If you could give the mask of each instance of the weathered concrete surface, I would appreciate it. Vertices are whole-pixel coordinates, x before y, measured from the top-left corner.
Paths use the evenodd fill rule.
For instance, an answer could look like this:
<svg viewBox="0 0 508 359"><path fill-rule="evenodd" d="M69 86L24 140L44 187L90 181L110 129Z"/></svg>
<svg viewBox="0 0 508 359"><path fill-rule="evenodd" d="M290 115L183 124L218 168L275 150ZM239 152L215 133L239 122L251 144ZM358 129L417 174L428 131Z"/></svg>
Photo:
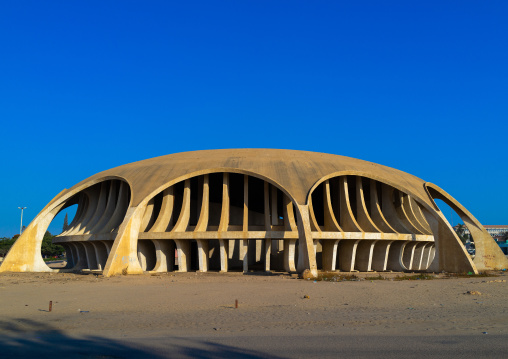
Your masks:
<svg viewBox="0 0 508 359"><path fill-rule="evenodd" d="M103 270L104 275L139 274L146 270L162 271L173 270L174 259L167 249L176 247L178 254L178 271L188 271L197 262L197 270L205 272L217 261L222 272L227 272L231 266L238 265L245 271L261 262L264 270L279 269L302 272L307 268L315 276L318 269L351 271L390 270L416 270L465 272L508 267L508 262L495 243L476 219L450 196L437 187L409 174L384 166L347 157L302 151L255 149L232 149L180 153L136 162L98 173L56 196L34 220L15 244L0 267L0 271L49 271L39 254L42 237L54 216L65 207L78 203L78 210L69 230L57 237L56 241L66 244L75 269ZM442 198L453 205L472 233L478 254L473 262L453 230L435 204L432 198ZM250 179L261 180L264 187L249 204ZM222 184L211 191L209 177L220 173ZM218 190L222 199L212 201L211 197ZM137 248L140 239L148 241ZM147 257L152 263L147 267Z"/></svg>

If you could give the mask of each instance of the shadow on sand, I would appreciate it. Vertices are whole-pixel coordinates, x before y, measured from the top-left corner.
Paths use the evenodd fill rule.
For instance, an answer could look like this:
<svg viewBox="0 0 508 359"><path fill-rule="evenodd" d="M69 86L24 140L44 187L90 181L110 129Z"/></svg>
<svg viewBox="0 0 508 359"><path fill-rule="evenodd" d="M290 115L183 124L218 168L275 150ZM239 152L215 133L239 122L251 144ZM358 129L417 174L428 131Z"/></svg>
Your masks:
<svg viewBox="0 0 508 359"><path fill-rule="evenodd" d="M90 358L186 358L245 358L249 359L268 358L276 358L266 353L258 352L210 342L183 338L170 337L164 338L152 338L145 340L151 343L158 343L154 345L143 344L143 339L126 339L124 341L96 336L83 336L77 337L71 336L47 324L25 319L17 319L8 321L0 321L0 358Z"/></svg>

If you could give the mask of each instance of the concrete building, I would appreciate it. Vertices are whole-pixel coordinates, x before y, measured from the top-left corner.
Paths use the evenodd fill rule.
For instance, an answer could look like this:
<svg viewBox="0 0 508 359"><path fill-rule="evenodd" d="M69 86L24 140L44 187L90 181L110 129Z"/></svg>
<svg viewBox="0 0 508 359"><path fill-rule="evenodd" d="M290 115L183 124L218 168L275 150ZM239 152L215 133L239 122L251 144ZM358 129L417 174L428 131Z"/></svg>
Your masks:
<svg viewBox="0 0 508 359"><path fill-rule="evenodd" d="M497 237L501 236L505 233L508 233L508 225L483 225L483 226L489 234L493 237ZM464 228L464 233L466 234L470 234L469 230L466 225L466 228ZM455 229L459 226L454 226Z"/></svg>
<svg viewBox="0 0 508 359"><path fill-rule="evenodd" d="M307 269L315 276L318 270L336 271L424 271L477 272L482 270L508 267L508 261L484 227L459 203L438 186L398 170L373 163L336 155L300 151L261 149L230 149L179 153L128 164L99 173L58 194L33 220L9 252L1 266L0 271L52 271L43 261L40 252L42 238L50 223L59 211L77 204L77 212L68 230L56 237L54 241L64 246L68 255L68 268L76 270L101 270L105 276L151 272L174 271L283 270L289 272L301 272ZM470 257L453 229L433 200L441 199L457 212L471 232L476 248L474 260ZM178 255L175 263L175 248Z"/></svg>

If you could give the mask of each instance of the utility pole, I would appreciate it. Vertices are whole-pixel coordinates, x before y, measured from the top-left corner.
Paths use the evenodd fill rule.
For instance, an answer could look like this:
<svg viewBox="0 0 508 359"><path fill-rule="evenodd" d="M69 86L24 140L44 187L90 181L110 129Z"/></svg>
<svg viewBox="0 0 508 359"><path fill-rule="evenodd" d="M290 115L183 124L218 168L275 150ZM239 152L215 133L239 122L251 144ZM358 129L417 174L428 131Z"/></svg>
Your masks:
<svg viewBox="0 0 508 359"><path fill-rule="evenodd" d="M20 237L22 233L22 224L23 214L23 210L27 208L28 207L18 207L18 209L21 209L21 216L20 231Z"/></svg>

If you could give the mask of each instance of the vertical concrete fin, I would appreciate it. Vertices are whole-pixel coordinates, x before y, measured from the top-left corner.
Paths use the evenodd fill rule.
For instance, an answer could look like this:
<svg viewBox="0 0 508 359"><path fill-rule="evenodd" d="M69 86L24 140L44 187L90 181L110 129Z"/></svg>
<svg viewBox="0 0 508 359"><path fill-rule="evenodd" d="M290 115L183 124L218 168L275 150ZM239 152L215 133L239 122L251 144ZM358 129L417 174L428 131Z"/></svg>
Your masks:
<svg viewBox="0 0 508 359"><path fill-rule="evenodd" d="M362 181L362 177L356 175L356 201L357 217L357 221L359 225L364 231L369 232L381 232L381 230L375 225L368 212L365 201L363 185Z"/></svg>
<svg viewBox="0 0 508 359"><path fill-rule="evenodd" d="M95 185L89 188L84 191L87 195L88 199L88 203L85 215L83 216L82 220L78 223L75 234L79 235L84 233L87 224L92 220L93 216L97 209L98 202L100 193L100 187Z"/></svg>
<svg viewBox="0 0 508 359"><path fill-rule="evenodd" d="M88 207L88 197L85 192L81 192L79 195L78 206L77 212L74 219L72 221L68 231L66 231L64 235L73 235L77 233L78 232L80 223L82 222L86 214Z"/></svg>
<svg viewBox="0 0 508 359"><path fill-rule="evenodd" d="M171 186L163 191L163 198L160 212L156 221L152 227L150 228L149 232L165 232L168 228L172 222L174 207L174 186Z"/></svg>
<svg viewBox="0 0 508 359"><path fill-rule="evenodd" d="M409 195L398 191L398 195L400 200L400 208L402 213L411 226L415 232L413 233L420 234L427 234L417 219L412 211L410 199Z"/></svg>
<svg viewBox="0 0 508 359"><path fill-rule="evenodd" d="M264 184L264 213L265 231L271 231L270 210L270 194L269 189L270 185L269 183L265 181Z"/></svg>
<svg viewBox="0 0 508 359"><path fill-rule="evenodd" d="M378 193L377 188L377 181L370 179L370 195L371 199L370 203L371 207L371 217L373 221L380 230L384 233L399 233L393 228L392 228L384 216L382 211Z"/></svg>
<svg viewBox="0 0 508 359"><path fill-rule="evenodd" d="M310 213L309 206L305 205L297 205L298 226L299 238L298 240L299 244L299 249L298 247L299 254L297 270L301 273L306 269L309 269L311 273L314 277L317 277L317 267L311 228L310 223Z"/></svg>
<svg viewBox="0 0 508 359"><path fill-rule="evenodd" d="M77 207L75 215L73 219L69 225L67 230L62 232L59 236L64 236L69 234L75 227L79 221L80 216L83 214L84 206L82 193L80 193L75 196L78 196L77 203Z"/></svg>
<svg viewBox="0 0 508 359"><path fill-rule="evenodd" d="M364 232L361 228L354 217L351 207L347 180L347 176L341 176L339 179L340 205L340 226L344 232Z"/></svg>
<svg viewBox="0 0 508 359"><path fill-rule="evenodd" d="M100 231L100 232L104 233L108 233L114 231L123 221L127 208L129 204L129 188L128 184L122 181L120 184L118 194L118 198L116 203L115 208L109 220Z"/></svg>
<svg viewBox="0 0 508 359"><path fill-rule="evenodd" d="M242 228L243 232L247 232L249 227L249 200L249 177L248 175L244 175L244 188L243 215L243 224L242 222L243 227ZM242 246L246 244L242 243ZM246 253L243 254L246 255Z"/></svg>
<svg viewBox="0 0 508 359"><path fill-rule="evenodd" d="M113 180L110 184L110 189L108 194L108 198L106 208L102 214L101 218L94 227L90 229L90 233L100 233L110 219L116 207L116 204L118 192L118 181Z"/></svg>
<svg viewBox="0 0 508 359"><path fill-rule="evenodd" d="M418 204L413 197L412 197L408 195L408 205L414 217L418 223L424 234L430 235L431 231L430 227L422 214Z"/></svg>
<svg viewBox="0 0 508 359"><path fill-rule="evenodd" d="M107 181L103 181L100 186L100 190L99 199L94 213L92 218L86 225L83 229L83 232L80 234L90 233L91 229L96 225L98 221L100 221L105 211L108 197L108 188L110 187L110 183Z"/></svg>
<svg viewBox="0 0 508 359"><path fill-rule="evenodd" d="M140 232L144 232L148 231L148 227L151 219L154 213L154 209L155 197L153 197L153 198L149 200L145 211L140 229Z"/></svg>
<svg viewBox="0 0 508 359"><path fill-rule="evenodd" d="M405 225L400 219L394 204L393 201L394 189L386 184L381 184L382 190L382 212L384 216L392 228L393 228L399 233L412 233Z"/></svg>
<svg viewBox="0 0 508 359"><path fill-rule="evenodd" d="M271 225L275 226L279 225L278 202L277 204L278 197L277 194L278 188L272 185L271 186Z"/></svg>
<svg viewBox="0 0 508 359"><path fill-rule="evenodd" d="M209 176L207 173L203 178L202 197L201 208L198 222L195 228L195 231L198 232L206 231L207 229L209 217Z"/></svg>
<svg viewBox="0 0 508 359"><path fill-rule="evenodd" d="M395 208L399 218L404 225L409 231L409 233L418 234L423 234L415 224L411 220L405 208L407 200L406 195L397 190L394 190L395 197Z"/></svg>
<svg viewBox="0 0 508 359"><path fill-rule="evenodd" d="M331 199L330 183L327 179L323 184L323 192L324 214L324 231L343 232L337 221L333 211Z"/></svg>
<svg viewBox="0 0 508 359"><path fill-rule="evenodd" d="M229 173L223 173L223 182L222 199L221 218L220 216L219 231L222 232L227 232L229 225L230 208L229 189Z"/></svg>
<svg viewBox="0 0 508 359"><path fill-rule="evenodd" d="M186 179L184 183L184 191L181 211L177 222L171 232L185 232L188 226L190 217L190 206L191 192L190 179Z"/></svg>
<svg viewBox="0 0 508 359"><path fill-rule="evenodd" d="M288 231L298 231L297 227L296 222L294 215L294 210L293 203L290 198L286 195L284 195L283 198L283 210L284 220L285 230Z"/></svg>
<svg viewBox="0 0 508 359"><path fill-rule="evenodd" d="M309 212L309 216L311 231L316 232L320 232L322 231L319 225L315 216L312 199L312 195L308 203Z"/></svg>
<svg viewBox="0 0 508 359"><path fill-rule="evenodd" d="M419 214L419 218L421 218L421 221L422 219L425 226L430 233L432 233L432 231L430 225L423 214L421 207L423 207L415 201L416 205L416 208Z"/></svg>

